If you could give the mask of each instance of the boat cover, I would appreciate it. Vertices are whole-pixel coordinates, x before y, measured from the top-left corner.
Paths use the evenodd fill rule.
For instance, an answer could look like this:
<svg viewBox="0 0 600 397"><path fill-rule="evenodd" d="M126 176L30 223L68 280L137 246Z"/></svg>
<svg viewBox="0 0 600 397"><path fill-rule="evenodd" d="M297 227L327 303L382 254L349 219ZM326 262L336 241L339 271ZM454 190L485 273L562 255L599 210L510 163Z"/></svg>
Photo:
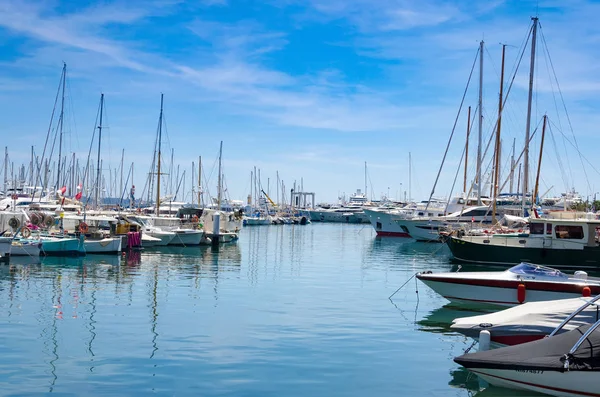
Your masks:
<svg viewBox="0 0 600 397"><path fill-rule="evenodd" d="M454 361L463 366L470 369L482 368L493 369L536 371L564 371L564 362L567 357L568 353L580 338L592 325L588 324L562 334L523 344L463 355L455 358ZM600 371L600 330L596 330L589 337L569 359L569 370L588 371Z"/></svg>
<svg viewBox="0 0 600 397"><path fill-rule="evenodd" d="M469 317L456 318L450 328L472 338L478 338L480 330L489 330L493 336L516 335L548 335L567 317L590 299L584 297L550 301L530 302L493 313ZM583 325L596 322L600 317L600 308L597 302L591 305L565 325L563 333Z"/></svg>

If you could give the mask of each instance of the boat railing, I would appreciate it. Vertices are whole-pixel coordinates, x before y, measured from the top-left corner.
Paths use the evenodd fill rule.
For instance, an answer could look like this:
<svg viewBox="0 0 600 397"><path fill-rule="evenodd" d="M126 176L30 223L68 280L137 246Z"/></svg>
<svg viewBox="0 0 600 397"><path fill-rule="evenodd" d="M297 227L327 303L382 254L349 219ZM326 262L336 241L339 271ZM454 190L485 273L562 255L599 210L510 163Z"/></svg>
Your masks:
<svg viewBox="0 0 600 397"><path fill-rule="evenodd" d="M547 337L551 337L555 335L568 323L575 317L588 307L592 305L600 299L600 295L597 295L597 296L590 300L585 303L572 313L559 324Z"/></svg>
<svg viewBox="0 0 600 397"><path fill-rule="evenodd" d="M564 369L567 370L569 369L570 359L573 355L579 348L583 342L587 340L592 333L600 326L600 320L598 320L583 334L571 349L567 355L566 354L563 366Z"/></svg>

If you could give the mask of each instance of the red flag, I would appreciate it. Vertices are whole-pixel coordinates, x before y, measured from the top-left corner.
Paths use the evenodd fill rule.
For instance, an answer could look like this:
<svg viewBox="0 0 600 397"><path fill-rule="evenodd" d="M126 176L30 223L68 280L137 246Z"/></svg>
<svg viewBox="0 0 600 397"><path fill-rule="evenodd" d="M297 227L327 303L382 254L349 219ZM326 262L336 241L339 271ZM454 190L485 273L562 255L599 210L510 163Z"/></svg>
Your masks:
<svg viewBox="0 0 600 397"><path fill-rule="evenodd" d="M80 191L75 195L75 199L78 200L80 200L82 196L82 192Z"/></svg>
<svg viewBox="0 0 600 397"><path fill-rule="evenodd" d="M472 224L475 220L473 215L471 220Z"/></svg>
<svg viewBox="0 0 600 397"><path fill-rule="evenodd" d="M61 195L64 195L66 193L67 187L65 186L63 186L60 190Z"/></svg>

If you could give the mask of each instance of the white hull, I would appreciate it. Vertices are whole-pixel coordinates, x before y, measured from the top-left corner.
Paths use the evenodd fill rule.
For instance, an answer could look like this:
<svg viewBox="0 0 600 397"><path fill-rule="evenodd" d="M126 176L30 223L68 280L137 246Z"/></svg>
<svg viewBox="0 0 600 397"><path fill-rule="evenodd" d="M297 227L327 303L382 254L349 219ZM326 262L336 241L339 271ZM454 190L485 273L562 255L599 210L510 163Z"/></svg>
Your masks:
<svg viewBox="0 0 600 397"><path fill-rule="evenodd" d="M86 254L107 253L120 253L122 246L122 240L119 236L115 238L106 238L99 240L84 240L84 249Z"/></svg>
<svg viewBox="0 0 600 397"><path fill-rule="evenodd" d="M42 246L41 242L27 242L23 243L19 242L13 242L10 251L10 256L39 256L41 252L41 248Z"/></svg>
<svg viewBox="0 0 600 397"><path fill-rule="evenodd" d="M146 234L142 234L142 247L148 248L149 247L153 247L161 245L167 245L165 244L161 244L162 242L159 238L155 238Z"/></svg>
<svg viewBox="0 0 600 397"><path fill-rule="evenodd" d="M169 244L175 237L175 233L162 231L152 230L144 230L142 236L146 235L155 238L160 241L156 242L151 246L165 246ZM143 244L146 245L146 241L143 240Z"/></svg>
<svg viewBox="0 0 600 397"><path fill-rule="evenodd" d="M600 294L600 278L588 277L584 272L568 275L555 269L524 263L502 272L466 272L436 273L426 272L417 274L417 278L439 294L451 301L472 304L488 304L504 306L513 306L523 303L581 297L585 293L592 295Z"/></svg>
<svg viewBox="0 0 600 397"><path fill-rule="evenodd" d="M457 303L461 303L490 305L505 306L509 307L521 304L518 299L517 288L517 283L514 288L480 286L472 285L465 285L423 280L426 285L448 300ZM550 291L530 290L526 290L525 299L523 302L531 302L546 301L582 297L581 293L556 292Z"/></svg>
<svg viewBox="0 0 600 397"><path fill-rule="evenodd" d="M254 217L249 217L244 219L244 225L247 226L269 225L272 223L271 218L267 218L259 217L260 218Z"/></svg>
<svg viewBox="0 0 600 397"><path fill-rule="evenodd" d="M172 230L175 234L174 238L169 242L169 245L188 246L195 245L199 245L202 239L204 232L199 230L187 229Z"/></svg>
<svg viewBox="0 0 600 397"><path fill-rule="evenodd" d="M401 237L409 237L408 230L399 225L398 221L405 219L408 214L404 212L389 212L374 210L364 210L365 215L367 216L371 224L375 230L378 236Z"/></svg>
<svg viewBox="0 0 600 397"><path fill-rule="evenodd" d="M417 241L436 242L441 242L441 238L439 232L440 228L444 228L444 223L436 220L422 219L404 219L396 221L399 226L405 228L410 236Z"/></svg>
<svg viewBox="0 0 600 397"><path fill-rule="evenodd" d="M470 370L492 385L512 389L531 391L548 394L553 396L570 397L593 396L600 397L600 377L597 371L568 371L564 372L552 371L522 370L490 369L477 368Z"/></svg>

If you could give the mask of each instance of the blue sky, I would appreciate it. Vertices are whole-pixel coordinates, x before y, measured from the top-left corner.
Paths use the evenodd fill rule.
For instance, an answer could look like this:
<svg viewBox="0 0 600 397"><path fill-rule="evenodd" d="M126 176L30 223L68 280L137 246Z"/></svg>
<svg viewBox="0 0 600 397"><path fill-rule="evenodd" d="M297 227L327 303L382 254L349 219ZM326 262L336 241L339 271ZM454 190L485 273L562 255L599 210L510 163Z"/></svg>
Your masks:
<svg viewBox="0 0 600 397"><path fill-rule="evenodd" d="M177 1L41 2L6 0L0 3L0 73L1 134L14 162L28 162L30 145L42 151L63 61L68 65L67 115L64 151L86 157L101 91L105 93L107 114L103 155L105 172L118 166L123 147L126 165L135 162L135 184L141 188L152 157L161 92L165 94L166 136L164 150L175 149L175 161L190 174L192 162L202 155L209 174L217 154L220 140L224 140L224 167L230 196L241 199L249 193L250 172L255 165L262 170L263 186L269 177L273 193L276 170L289 187L303 178L305 190L317 192L317 201L330 201L364 186L364 162L368 162L369 190L377 197L388 192L397 199L408 186L408 152L413 156L412 196L421 200L429 195L480 40L484 38L484 136L487 141L496 120L501 43L507 43L506 75L509 79L534 14L539 15L550 59L540 37L532 125L537 125L546 111L553 123L553 140L547 136L540 190L557 194L574 185L584 196L600 190L600 176L591 166L582 172L582 160L562 135L577 141L580 150L592 163L595 159L596 128L600 123L598 94L600 90L599 57L600 28L591 16L600 13L600 4L586 1L466 1L268 0L259 2L224 0ZM503 123L503 161L505 165L514 137L519 152L524 140L528 58L527 51L508 100ZM448 196L463 151L466 115L461 117L435 196ZM465 105L477 106L477 79L468 90ZM473 178L475 141L471 142L469 176ZM537 162L539 133L532 147L532 163ZM560 93L551 73L549 58L556 72ZM561 92L569 117L564 113Z"/></svg>

